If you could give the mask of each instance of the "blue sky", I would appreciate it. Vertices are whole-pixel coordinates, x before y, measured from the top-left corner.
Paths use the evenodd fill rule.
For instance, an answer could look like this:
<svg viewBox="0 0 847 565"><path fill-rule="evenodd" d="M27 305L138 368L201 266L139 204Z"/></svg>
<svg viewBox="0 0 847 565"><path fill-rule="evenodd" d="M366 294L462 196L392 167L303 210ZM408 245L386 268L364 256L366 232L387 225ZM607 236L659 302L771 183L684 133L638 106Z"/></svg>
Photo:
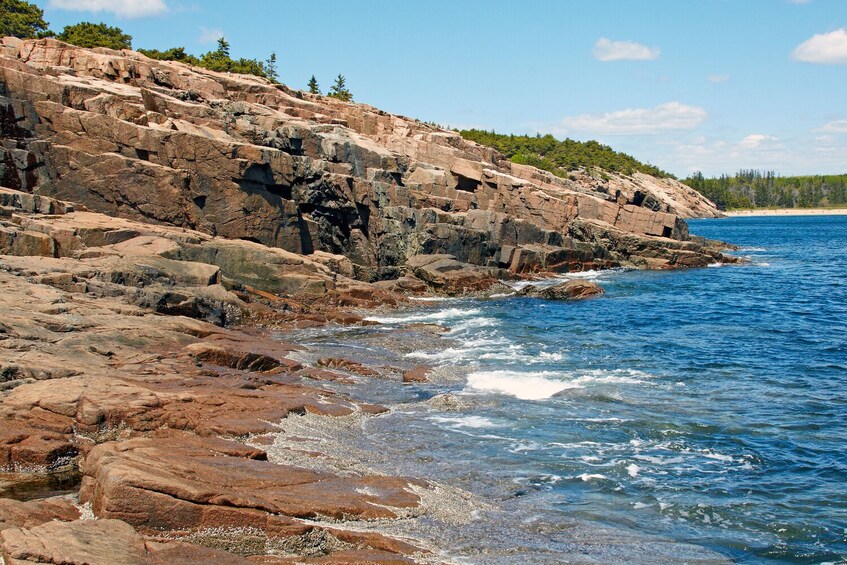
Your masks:
<svg viewBox="0 0 847 565"><path fill-rule="evenodd" d="M226 36L233 56L265 59L273 50L277 54L282 82L302 89L313 73L325 91L337 74L343 73L356 100L396 113L455 127L478 127L506 133L552 133L560 138L596 139L683 177L698 169L711 176L744 168L772 169L783 175L847 172L847 0L526 0L522 2L493 0L397 0L205 1L179 0L36 0L54 30L85 19L117 25L133 36L133 47L161 48L183 46L197 54L214 48L217 37Z"/></svg>

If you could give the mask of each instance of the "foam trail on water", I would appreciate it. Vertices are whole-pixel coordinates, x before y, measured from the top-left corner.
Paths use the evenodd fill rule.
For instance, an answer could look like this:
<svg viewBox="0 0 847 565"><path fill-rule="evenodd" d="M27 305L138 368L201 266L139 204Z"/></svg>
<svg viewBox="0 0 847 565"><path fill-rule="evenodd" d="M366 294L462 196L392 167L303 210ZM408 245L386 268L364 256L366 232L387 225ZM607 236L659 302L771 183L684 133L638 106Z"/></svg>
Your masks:
<svg viewBox="0 0 847 565"><path fill-rule="evenodd" d="M440 322L455 319L471 317L480 314L480 310L473 308L466 309L456 308L449 308L432 312L417 312L404 316L369 316L364 319L385 324L400 324L430 322Z"/></svg>

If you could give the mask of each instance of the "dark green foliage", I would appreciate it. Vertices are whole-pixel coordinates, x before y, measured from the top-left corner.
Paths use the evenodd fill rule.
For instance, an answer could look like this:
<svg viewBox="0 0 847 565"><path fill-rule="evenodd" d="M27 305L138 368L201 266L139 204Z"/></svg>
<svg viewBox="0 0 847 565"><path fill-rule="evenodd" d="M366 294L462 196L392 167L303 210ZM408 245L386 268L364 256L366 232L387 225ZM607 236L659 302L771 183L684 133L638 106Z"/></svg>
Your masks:
<svg viewBox="0 0 847 565"><path fill-rule="evenodd" d="M312 75L307 85L310 93L320 95L321 93L316 76Z"/></svg>
<svg viewBox="0 0 847 565"><path fill-rule="evenodd" d="M120 28L108 26L104 23L95 24L90 22L81 22L78 24L66 26L56 39L84 48L105 47L118 50L121 49L131 49L131 43L132 37L124 33Z"/></svg>
<svg viewBox="0 0 847 565"><path fill-rule="evenodd" d="M775 207L780 208L794 208L839 206L847 204L847 175L780 177L771 171L741 170L733 177L726 175L714 178L705 178L699 171L682 182L690 186L714 202L720 209L759 208Z"/></svg>
<svg viewBox="0 0 847 565"><path fill-rule="evenodd" d="M139 52L153 59L162 60L177 61L215 71L245 74L250 74L270 79L271 81L276 82L276 54L272 53L271 58L265 63L252 59L240 58L236 60L230 57L230 44L223 38L219 38L218 43L218 48L214 51L207 52L199 57L186 53L185 48L181 47L175 47L163 51L152 49L139 49Z"/></svg>
<svg viewBox="0 0 847 565"><path fill-rule="evenodd" d="M199 66L199 59L193 55L186 53L185 48L183 47L175 47L164 51L160 51L155 49L138 49L138 52L152 59L168 61L177 61L196 66Z"/></svg>
<svg viewBox="0 0 847 565"><path fill-rule="evenodd" d="M265 70L267 78L273 82L278 82L278 77L277 58L275 52L272 52L270 56L263 66Z"/></svg>
<svg viewBox="0 0 847 565"><path fill-rule="evenodd" d="M482 130L472 129L459 131L463 138L494 148L516 163L531 165L550 172L558 176L566 177L569 171L597 168L602 170L630 175L636 172L640 172L663 178L673 176L654 166L643 163L628 155L615 151L608 146L593 141L583 142L567 139L560 141L549 134L544 136L510 135L499 134Z"/></svg>
<svg viewBox="0 0 847 565"><path fill-rule="evenodd" d="M0 37L11 36L26 39L48 36L48 23L43 20L43 10L28 2L17 0L0 0Z"/></svg>
<svg viewBox="0 0 847 565"><path fill-rule="evenodd" d="M230 58L230 44L226 41L224 37L220 37L217 41L218 45L218 49L214 52L219 54L223 57Z"/></svg>
<svg viewBox="0 0 847 565"><path fill-rule="evenodd" d="M352 101L353 97L352 93L346 88L346 78L340 74L337 77L335 82L330 89L328 95L330 97L345 101Z"/></svg>

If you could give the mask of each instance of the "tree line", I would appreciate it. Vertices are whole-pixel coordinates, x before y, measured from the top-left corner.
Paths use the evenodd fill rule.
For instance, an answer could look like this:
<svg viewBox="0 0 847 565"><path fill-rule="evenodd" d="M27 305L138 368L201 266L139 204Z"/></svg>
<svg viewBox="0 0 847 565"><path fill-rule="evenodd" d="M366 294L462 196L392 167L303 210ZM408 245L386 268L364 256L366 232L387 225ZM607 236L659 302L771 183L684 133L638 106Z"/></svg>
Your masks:
<svg viewBox="0 0 847 565"><path fill-rule="evenodd" d="M663 178L674 176L652 165L644 163L627 154L616 151L610 147L593 140L585 142L568 139L561 141L550 135L507 135L478 129L458 130L463 138L497 149L513 162L530 165L550 172L558 176L565 177L572 171L597 168L606 171L630 175L636 172L640 172Z"/></svg>
<svg viewBox="0 0 847 565"><path fill-rule="evenodd" d="M42 9L32 3L21 0L0 0L0 37L11 36L26 39L53 37L64 42L86 48L103 47L114 49L132 49L132 36L117 27L99 23L86 22L65 26L60 33L53 32L44 18ZM184 47L174 47L164 50L140 48L136 50L151 59L180 62L214 71L256 75L277 83L279 78L276 53L271 53L266 61L246 58L233 58L230 53L230 44L225 38L220 37L216 49L196 56L187 52ZM350 102L354 97L346 85L346 78L339 74L326 96ZM313 94L321 94L317 81L313 75L307 87Z"/></svg>
<svg viewBox="0 0 847 565"><path fill-rule="evenodd" d="M697 172L682 181L714 202L722 210L753 208L806 208L839 206L847 204L847 175L823 175L782 177L771 171L741 170L733 176L723 175L719 177L705 178L701 172Z"/></svg>

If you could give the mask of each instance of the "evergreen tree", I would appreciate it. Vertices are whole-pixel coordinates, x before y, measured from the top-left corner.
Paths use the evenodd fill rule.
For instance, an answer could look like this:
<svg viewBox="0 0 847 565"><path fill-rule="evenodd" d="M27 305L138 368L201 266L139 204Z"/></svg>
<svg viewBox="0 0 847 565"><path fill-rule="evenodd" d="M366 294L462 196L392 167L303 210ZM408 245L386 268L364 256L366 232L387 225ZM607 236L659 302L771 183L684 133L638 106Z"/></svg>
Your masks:
<svg viewBox="0 0 847 565"><path fill-rule="evenodd" d="M308 89L311 94L316 94L320 95L321 93L318 82L315 76L316 75L312 75L307 85Z"/></svg>
<svg viewBox="0 0 847 565"><path fill-rule="evenodd" d="M230 57L230 44L226 41L224 37L218 38L218 48L214 51L210 51L202 55L200 59L199 66L211 70L221 72L233 72L234 61Z"/></svg>
<svg viewBox="0 0 847 565"><path fill-rule="evenodd" d="M132 37L124 33L120 28L108 26L104 23L95 24L90 22L81 22L74 25L66 26L63 30L57 37L60 40L83 48L104 47L118 50L123 49L131 49L131 43Z"/></svg>
<svg viewBox="0 0 847 565"><path fill-rule="evenodd" d="M328 96L344 101L351 101L353 97L352 93L346 88L346 80L343 75L339 74L336 79L328 94Z"/></svg>
<svg viewBox="0 0 847 565"><path fill-rule="evenodd" d="M39 37L49 35L47 22L43 20L43 10L31 3L20 0L0 0L0 37L7 36L13 36L24 39Z"/></svg>
<svg viewBox="0 0 847 565"><path fill-rule="evenodd" d="M278 78L277 59L275 52L272 52L268 60L266 61L264 66L267 77L269 79L273 82L278 82Z"/></svg>
<svg viewBox="0 0 847 565"><path fill-rule="evenodd" d="M217 42L218 46L216 53L222 57L229 58L230 56L230 44L226 41L224 37L220 37Z"/></svg>

